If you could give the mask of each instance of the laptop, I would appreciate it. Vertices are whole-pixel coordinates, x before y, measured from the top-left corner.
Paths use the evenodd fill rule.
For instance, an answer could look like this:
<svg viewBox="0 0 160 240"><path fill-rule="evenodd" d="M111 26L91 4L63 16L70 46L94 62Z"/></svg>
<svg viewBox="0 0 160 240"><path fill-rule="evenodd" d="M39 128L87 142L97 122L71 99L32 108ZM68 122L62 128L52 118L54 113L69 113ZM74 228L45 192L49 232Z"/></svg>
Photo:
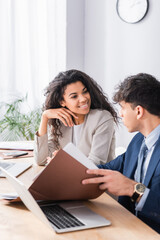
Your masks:
<svg viewBox="0 0 160 240"><path fill-rule="evenodd" d="M31 194L22 182L21 182L13 176L7 171L1 168L1 170L4 174L10 183L15 189L23 202L30 211L35 215L46 225L51 229L54 229L57 233L61 233L75 231L92 228L108 226L112 223L103 217L94 212L82 203L84 202L76 201L51 202L46 203L42 201L37 201L33 198Z"/></svg>
<svg viewBox="0 0 160 240"><path fill-rule="evenodd" d="M16 177L21 174L25 171L32 166L32 163L22 163L8 162L4 160L3 160L1 161L0 162L0 167L6 169L8 172L9 173L15 177ZM5 177L5 176L1 170L0 171L0 177Z"/></svg>

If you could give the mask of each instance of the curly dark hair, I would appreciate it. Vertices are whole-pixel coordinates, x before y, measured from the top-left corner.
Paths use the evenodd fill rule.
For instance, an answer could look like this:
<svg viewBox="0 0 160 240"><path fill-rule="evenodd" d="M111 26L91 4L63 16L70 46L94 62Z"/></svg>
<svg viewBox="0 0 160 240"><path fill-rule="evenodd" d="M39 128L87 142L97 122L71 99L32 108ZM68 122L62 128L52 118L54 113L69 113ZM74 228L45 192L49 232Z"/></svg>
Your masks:
<svg viewBox="0 0 160 240"><path fill-rule="evenodd" d="M127 102L132 104L133 109L138 105L142 106L144 108L149 112L152 114L160 117L160 83L156 78L149 74L145 73L139 73L139 74L127 77L126 79L117 86L116 91L113 97L114 102L117 103L123 101Z"/></svg>
<svg viewBox="0 0 160 240"><path fill-rule="evenodd" d="M45 90L45 94L46 98L45 103L43 109L44 110L56 108L61 108L61 101L64 100L63 98L65 90L69 84L79 81L86 87L91 97L91 109L97 109L106 110L110 112L113 117L115 122L117 122L117 114L116 112L110 103L109 104L108 98L103 92L102 88L89 76L83 72L78 70L73 69L64 72L60 72L54 79L54 80L50 82L48 86ZM54 143L57 149L58 149L59 145L59 140L58 142L59 137L62 137L61 127L62 125L61 121L58 119L50 119L48 123L52 128L52 132L54 139Z"/></svg>

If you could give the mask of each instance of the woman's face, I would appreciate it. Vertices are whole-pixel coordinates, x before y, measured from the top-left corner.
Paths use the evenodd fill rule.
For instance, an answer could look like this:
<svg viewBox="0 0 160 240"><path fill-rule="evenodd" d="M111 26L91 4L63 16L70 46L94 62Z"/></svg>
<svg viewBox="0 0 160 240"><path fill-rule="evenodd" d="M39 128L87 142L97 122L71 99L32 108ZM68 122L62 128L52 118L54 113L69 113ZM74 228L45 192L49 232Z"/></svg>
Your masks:
<svg viewBox="0 0 160 240"><path fill-rule="evenodd" d="M66 89L64 93L63 98L64 99L61 103L62 106L67 108L74 113L80 118L84 119L84 116L89 112L91 104L91 98L89 93L87 89L83 84L82 82L78 81L77 82L69 84Z"/></svg>

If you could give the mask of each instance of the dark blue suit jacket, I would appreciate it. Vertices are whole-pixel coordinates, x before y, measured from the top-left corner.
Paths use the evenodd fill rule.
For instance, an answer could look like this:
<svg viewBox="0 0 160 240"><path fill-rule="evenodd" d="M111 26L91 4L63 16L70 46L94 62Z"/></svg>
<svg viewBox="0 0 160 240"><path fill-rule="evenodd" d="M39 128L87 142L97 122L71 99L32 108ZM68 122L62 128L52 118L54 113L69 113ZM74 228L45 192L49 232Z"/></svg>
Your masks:
<svg viewBox="0 0 160 240"><path fill-rule="evenodd" d="M144 185L150 189L150 191L142 210L138 212L138 217L147 224L155 230L160 233L160 137L157 142L149 164L147 172L145 177L144 184ZM140 133L139 133L134 136L128 147L126 152L118 157L112 161L104 165L100 165L98 166L99 168L115 170L120 172L127 177L131 179L134 179L134 174L137 166L138 154L140 150L141 144L144 138L144 136ZM119 198L119 202L126 208L133 213L135 213L135 205L131 202L130 197L124 196L120 196Z"/></svg>

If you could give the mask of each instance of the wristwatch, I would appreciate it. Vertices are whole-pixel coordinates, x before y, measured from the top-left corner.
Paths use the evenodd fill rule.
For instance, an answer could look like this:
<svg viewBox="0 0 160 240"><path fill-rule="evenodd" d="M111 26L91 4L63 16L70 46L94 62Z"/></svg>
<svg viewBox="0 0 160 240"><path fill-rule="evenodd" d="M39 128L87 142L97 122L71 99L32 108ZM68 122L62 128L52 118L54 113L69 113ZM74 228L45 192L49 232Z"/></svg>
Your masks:
<svg viewBox="0 0 160 240"><path fill-rule="evenodd" d="M131 198L131 199L132 202L136 202L139 197L143 195L146 188L145 185L142 184L142 183L138 183L134 185L134 192Z"/></svg>

